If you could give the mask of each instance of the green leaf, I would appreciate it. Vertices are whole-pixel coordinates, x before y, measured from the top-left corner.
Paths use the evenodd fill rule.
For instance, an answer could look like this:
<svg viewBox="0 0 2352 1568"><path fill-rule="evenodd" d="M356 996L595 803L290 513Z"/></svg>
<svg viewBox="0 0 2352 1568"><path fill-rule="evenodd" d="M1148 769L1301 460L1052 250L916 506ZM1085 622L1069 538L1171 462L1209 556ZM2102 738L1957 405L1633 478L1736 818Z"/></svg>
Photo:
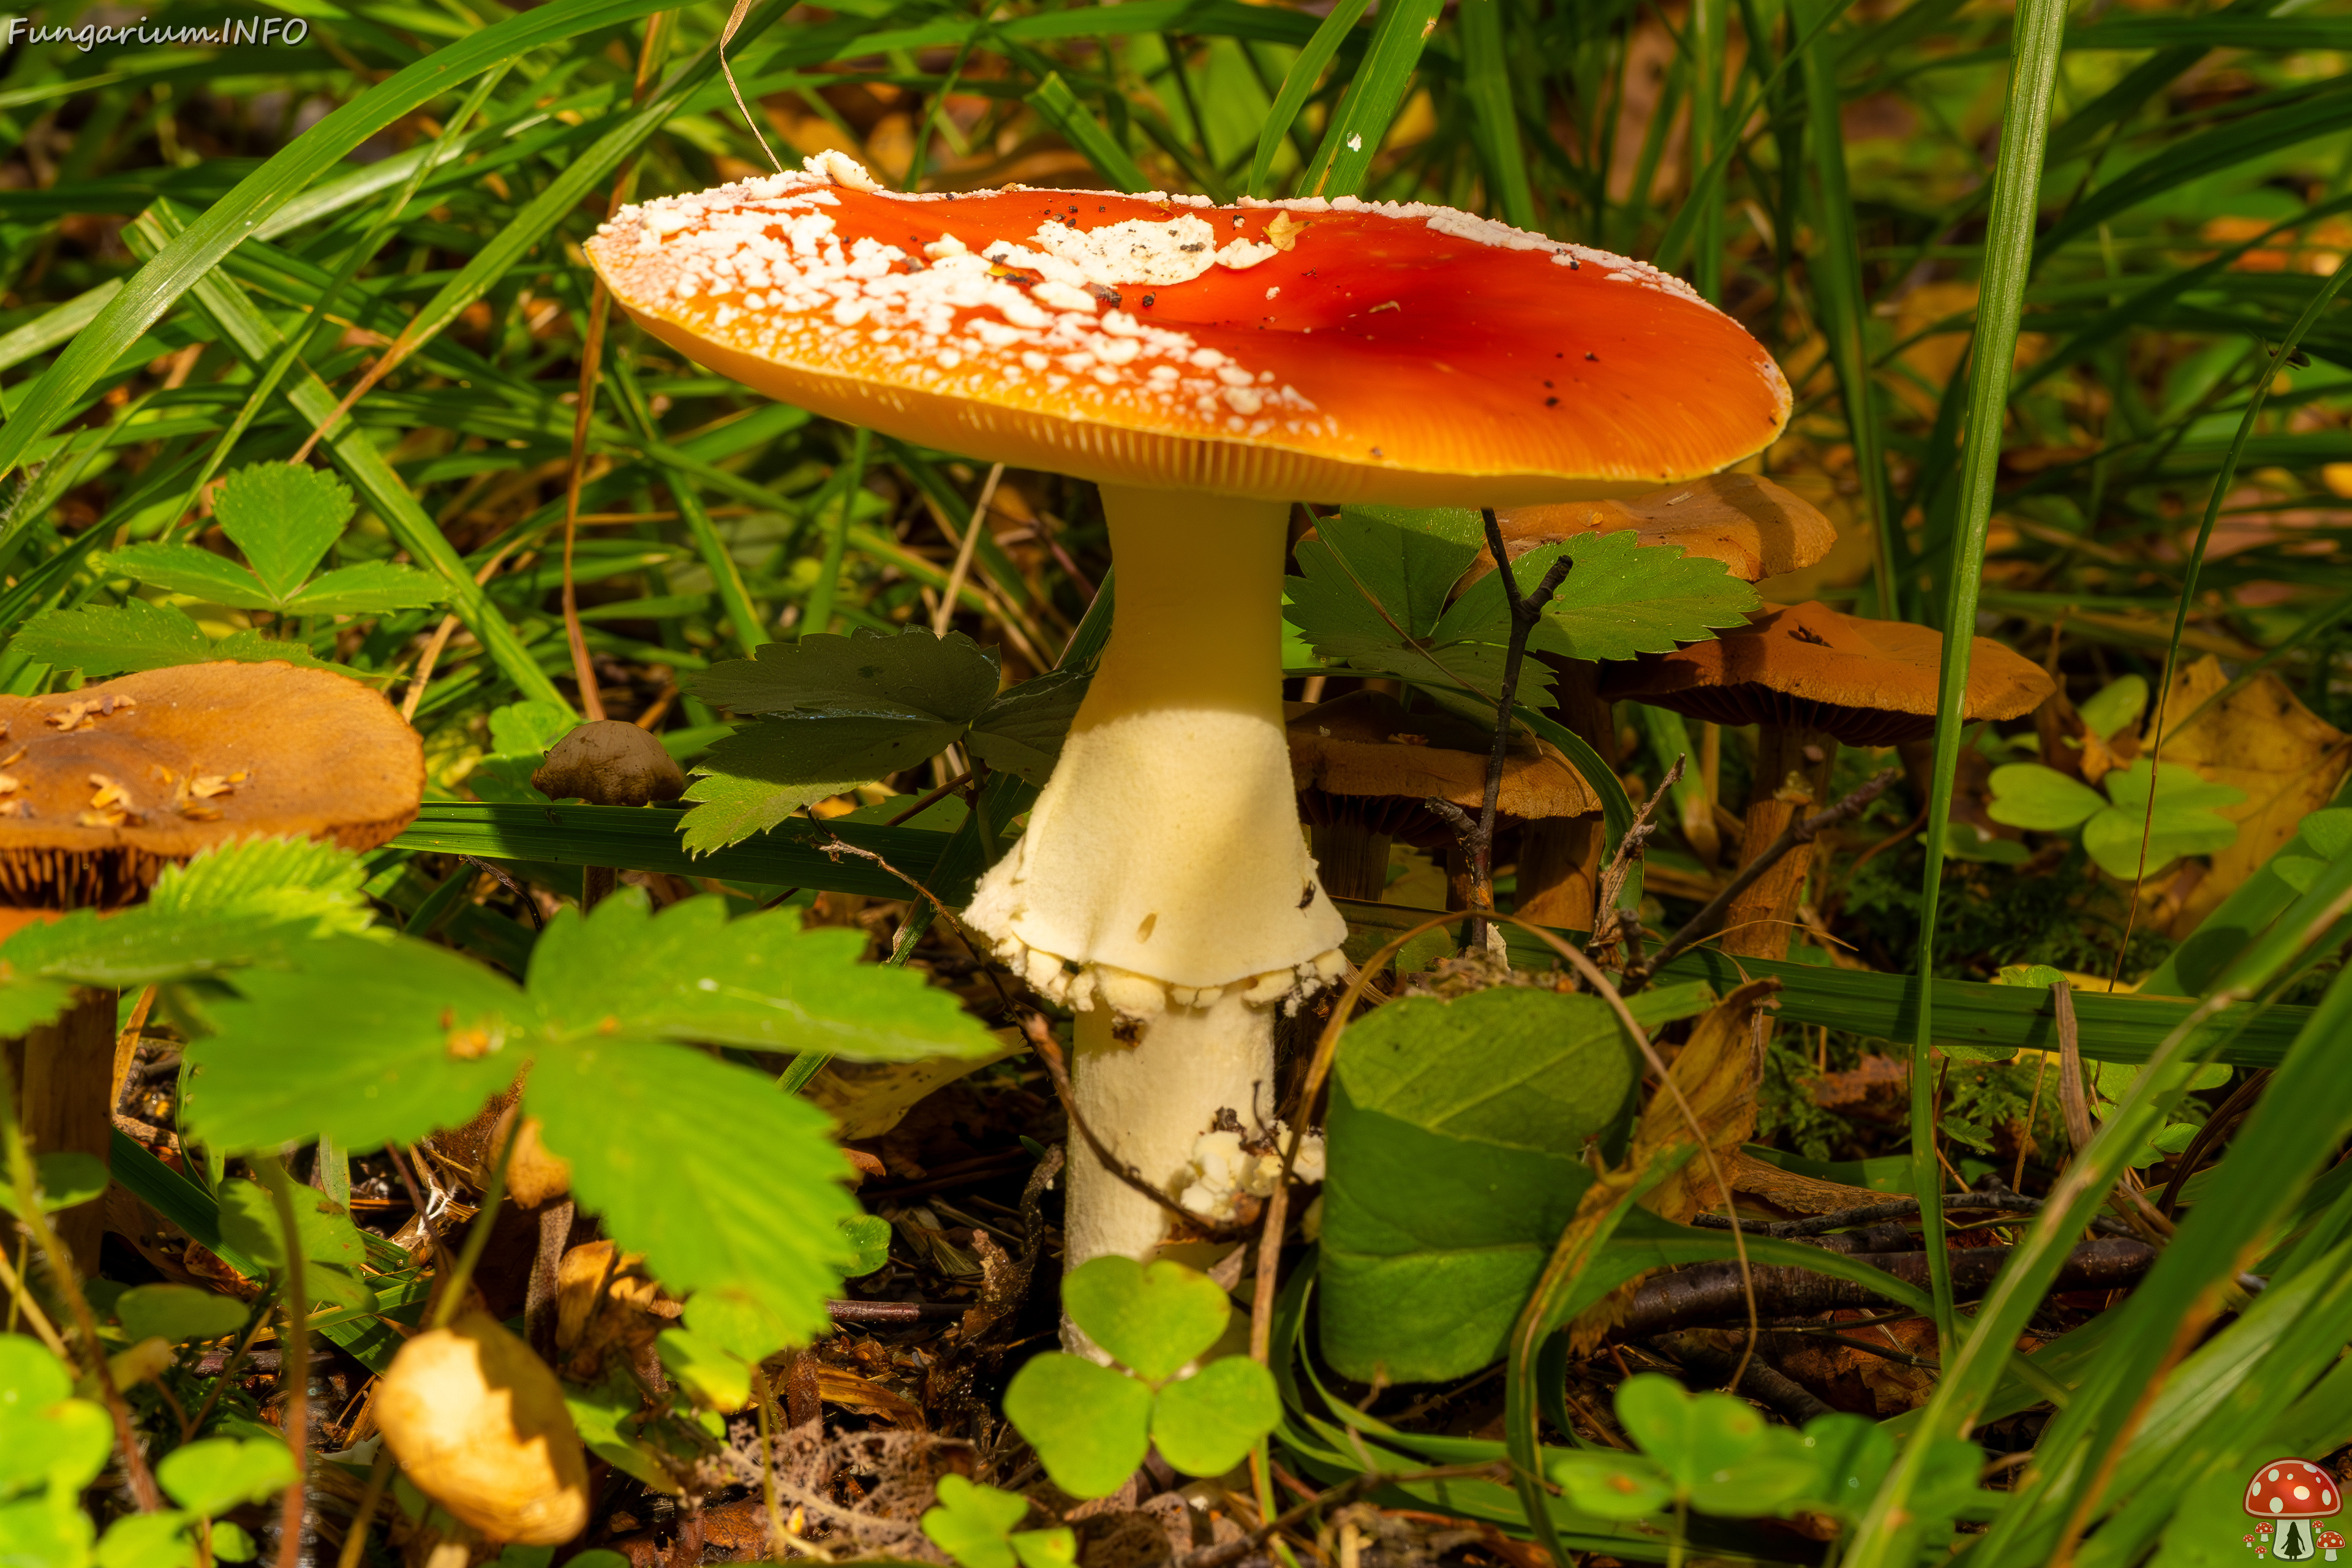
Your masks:
<svg viewBox="0 0 2352 1568"><path fill-rule="evenodd" d="M185 613L133 597L118 605L97 605L44 611L29 619L10 645L13 652L92 678L208 661L267 662L279 659L307 668L336 668L315 658L301 644L268 639L248 629L213 642Z"/></svg>
<svg viewBox="0 0 2352 1568"><path fill-rule="evenodd" d="M229 1521L215 1521L211 1530L212 1549L216 1561L248 1562L258 1556L258 1547L251 1536L241 1527Z"/></svg>
<svg viewBox="0 0 2352 1568"><path fill-rule="evenodd" d="M96 1545L93 1559L99 1568L194 1568L199 1560L194 1531L195 1514L173 1510L163 1510L147 1515L132 1514L117 1519Z"/></svg>
<svg viewBox="0 0 2352 1568"><path fill-rule="evenodd" d="M2145 871L2151 876L2182 856L2216 852L2236 842L2237 826L2212 809L2243 802L2242 791L2205 781L2193 769L2179 763L2162 763L2159 776L2144 756L2126 768L2111 771L2103 782L2115 805L2092 818L2084 827L2084 847L2096 865L2112 876L2129 879L2142 870L2142 838L2146 838ZM2153 814L2147 808L2152 778L2157 797Z"/></svg>
<svg viewBox="0 0 2352 1568"><path fill-rule="evenodd" d="M1674 1487L1654 1464L1640 1456L1597 1450L1553 1450L1545 1456L1545 1478L1561 1488L1572 1506L1580 1511L1610 1520L1633 1520L1655 1513L1672 1501Z"/></svg>
<svg viewBox="0 0 2352 1568"><path fill-rule="evenodd" d="M1004 1537L1028 1515L1029 1500L1018 1494L974 1483L957 1474L942 1475L937 1488L938 1505L923 1512L919 1526L929 1539L964 1568L1015 1568L1016 1556Z"/></svg>
<svg viewBox="0 0 2352 1568"><path fill-rule="evenodd" d="M281 603L288 614L312 615L383 613L405 608L437 605L446 601L446 590L437 577L415 568L386 562L368 562L343 567L321 574Z"/></svg>
<svg viewBox="0 0 2352 1568"><path fill-rule="evenodd" d="M71 1397L71 1378L66 1367L37 1341L25 1334L0 1334L0 1499L44 1487L65 1495L69 1507L74 1495L98 1477L113 1447L113 1426L104 1409L93 1402ZM0 1541L14 1541L0 1525Z"/></svg>
<svg viewBox="0 0 2352 1568"><path fill-rule="evenodd" d="M1224 1291L1204 1274L1167 1259L1146 1266L1125 1257L1106 1256L1090 1260L1063 1280L1063 1306L1073 1322L1118 1362L1154 1384L1166 1379L1214 1345L1232 1317L1232 1304Z"/></svg>
<svg viewBox="0 0 2352 1568"><path fill-rule="evenodd" d="M1793 1432L1767 1426L1759 1413L1745 1402L1719 1393L1689 1394L1668 1377L1641 1373L1620 1386L1615 1402L1620 1419L1646 1456L1656 1461L1677 1490L1703 1511L1734 1517L1774 1513L1815 1485L1819 1471L1811 1452Z"/></svg>
<svg viewBox="0 0 2352 1568"><path fill-rule="evenodd" d="M583 1205L603 1215L607 1233L626 1250L643 1252L656 1277L677 1292L739 1292L776 1316L790 1334L805 1340L827 1331L826 1302L854 1252L838 1224L856 1208L840 1184L847 1171L829 1136L830 1120L814 1106L780 1092L765 1076L684 1047L600 1038L541 1056L526 1085L525 1102L551 1151L571 1162L574 1189Z"/></svg>
<svg viewBox="0 0 2352 1568"><path fill-rule="evenodd" d="M1874 1495L1895 1455L1894 1437L1879 1424L1856 1415L1834 1413L1811 1419L1803 1429L1802 1441L1813 1458L1818 1481L1803 1499L1806 1508L1843 1519L1855 1518Z"/></svg>
<svg viewBox="0 0 2352 1568"><path fill-rule="evenodd" d="M259 1181L236 1180L223 1183L218 1193L222 1240L272 1270L284 1268L288 1262L279 1219L269 1192ZM308 1187L294 1190L294 1217L306 1263L332 1268L357 1269L366 1259L365 1246L345 1206Z"/></svg>
<svg viewBox="0 0 2352 1568"><path fill-rule="evenodd" d="M1761 604L1751 586L1733 576L1721 562L1685 554L1678 545L1642 545L1633 531L1580 534L1567 542L1529 552L1512 563L1521 586L1534 588L1555 560L1564 554L1574 563L1544 611L1529 647L1581 659L1628 659L1641 653L1668 652L1680 644L1711 640L1715 629L1745 625L1747 613ZM1473 635L1464 628L1478 624L1477 637L1501 644L1508 639L1507 609L1499 580L1491 574L1457 600L1438 629L1438 635Z"/></svg>
<svg viewBox="0 0 2352 1568"><path fill-rule="evenodd" d="M235 1332L245 1325L249 1312L242 1300L182 1285L161 1284L132 1287L118 1297L114 1310L127 1337L135 1342L153 1336L175 1343L215 1339Z"/></svg>
<svg viewBox="0 0 2352 1568"><path fill-rule="evenodd" d="M90 1202L103 1195L110 1180L105 1163L95 1155L76 1152L56 1152L38 1155L36 1160L37 1182L43 1213L53 1213ZM0 1209L13 1215L17 1213L13 1185L0 1185Z"/></svg>
<svg viewBox="0 0 2352 1568"><path fill-rule="evenodd" d="M663 1330L656 1337L655 1349L661 1364L695 1401L705 1407L723 1414L743 1409L751 1399L751 1371L744 1359L688 1329Z"/></svg>
<svg viewBox="0 0 2352 1568"><path fill-rule="evenodd" d="M251 572L215 553L194 545L172 543L132 544L110 552L101 563L103 569L173 593L188 595L205 602L242 608L274 608L280 601Z"/></svg>
<svg viewBox="0 0 2352 1568"><path fill-rule="evenodd" d="M1264 1365L1242 1354L1213 1361L1192 1375L1161 1387L1156 1396L1151 1419L1151 1439L1162 1457L1178 1471L1200 1477L1219 1477L1241 1463L1257 1441L1273 1430L1282 1418L1281 1398L1271 1373Z"/></svg>
<svg viewBox="0 0 2352 1568"><path fill-rule="evenodd" d="M1416 997L1388 1004L1353 1026L1334 1074L1322 1247L1323 1350L1347 1375L1365 1379L1382 1370L1393 1382L1435 1380L1474 1372L1499 1356L1512 1321L1592 1176L1580 1156L1583 1142L1617 1120L1636 1080L1636 1070L1608 1007L1595 996L1497 987L1449 1002ZM1673 994L1643 994L1634 1005L1674 1009ZM1704 1005L1685 992L1679 1005Z"/></svg>
<svg viewBox="0 0 2352 1568"><path fill-rule="evenodd" d="M1076 1568L1076 1542L1075 1531L1065 1527L1045 1530L1018 1532L1007 1538L1023 1568Z"/></svg>
<svg viewBox="0 0 2352 1568"><path fill-rule="evenodd" d="M133 598L119 605L87 605L77 608L45 610L30 618L11 641L11 647L26 657L96 678L202 661L209 658L210 642L194 620L178 610Z"/></svg>
<svg viewBox="0 0 2352 1568"><path fill-rule="evenodd" d="M486 801L544 803L549 798L530 783L530 776L544 763L546 752L577 724L573 715L555 703L532 699L495 708L489 715L490 749L467 778L467 786Z"/></svg>
<svg viewBox="0 0 2352 1568"><path fill-rule="evenodd" d="M887 1264L893 1231L889 1222L878 1215L862 1214L842 1220L841 1228L855 1250L854 1259L843 1269L846 1278L855 1279L877 1271Z"/></svg>
<svg viewBox="0 0 2352 1568"><path fill-rule="evenodd" d="M175 1449L157 1465L156 1480L175 1501L199 1515L216 1516L244 1503L264 1501L294 1483L298 1477L286 1445L281 1441L215 1437L191 1442Z"/></svg>
<svg viewBox="0 0 2352 1568"><path fill-rule="evenodd" d="M1057 669L1015 686L992 699L972 721L967 742L971 752L990 768L1016 775L1041 787L1049 777L1087 689L1091 672L1081 669Z"/></svg>
<svg viewBox="0 0 2352 1568"><path fill-rule="evenodd" d="M641 1390L625 1369L616 1365L609 1370L603 1384L588 1387L569 1384L562 1385L565 1407L585 1448L620 1471L660 1492L675 1495L677 1484L634 1436L643 1403Z"/></svg>
<svg viewBox="0 0 2352 1568"><path fill-rule="evenodd" d="M2105 742L2136 724L2145 710L2148 696L2147 681L2137 674L2127 674L2112 682L2078 707L2077 712L2088 731Z"/></svg>
<svg viewBox="0 0 2352 1568"><path fill-rule="evenodd" d="M1048 73L1025 100L1099 172L1116 189L1131 194L1151 190L1151 184L1128 153L1083 105L1056 71Z"/></svg>
<svg viewBox="0 0 2352 1568"><path fill-rule="evenodd" d="M1002 1402L1004 1415L1035 1450L1049 1477L1066 1492L1082 1499L1107 1496L1119 1488L1144 1460L1154 1394L1145 1384L1092 1362L1060 1352L1045 1352L1025 1363L1008 1384Z"/></svg>
<svg viewBox="0 0 2352 1568"><path fill-rule="evenodd" d="M2010 763L1991 770L1989 782L1993 795L1986 812L1995 822L2036 831L2065 832L2084 824L2107 805L2097 790L2040 763Z"/></svg>
<svg viewBox="0 0 2352 1568"><path fill-rule="evenodd" d="M59 1491L0 1504L0 1541L7 1543L10 1568L87 1568L96 1531L91 1521L79 1506L79 1500Z"/></svg>
<svg viewBox="0 0 2352 1568"><path fill-rule="evenodd" d="M965 734L964 722L900 716L814 715L754 723L713 744L683 797L693 804L680 829L688 847L699 853L719 848L773 827L808 805L921 763ZM761 649L791 647L773 643Z"/></svg>
<svg viewBox="0 0 2352 1568"><path fill-rule="evenodd" d="M751 659L725 661L680 683L711 706L744 713L873 718L959 724L970 722L996 694L1000 670L994 655L959 632L940 637L919 630L892 637L811 635L792 643L764 644Z"/></svg>
<svg viewBox="0 0 2352 1568"><path fill-rule="evenodd" d="M727 1044L774 1051L815 1051L858 1060L905 1060L995 1054L997 1043L948 991L930 986L919 972L858 963L866 941L862 932L836 928L803 929L800 910L789 909L730 921L721 899L688 899L654 916L641 890L626 889L603 901L586 921L568 910L552 920L533 952L529 990L556 1036L604 1033Z"/></svg>
<svg viewBox="0 0 2352 1568"><path fill-rule="evenodd" d="M332 472L283 463L260 463L234 471L224 479L215 498L215 514L223 531L246 556L256 575L277 602L289 600L339 538L356 510L351 490Z"/></svg>
<svg viewBox="0 0 2352 1568"><path fill-rule="evenodd" d="M295 968L244 970L235 979L236 994L200 1004L214 1034L187 1048L199 1076L186 1109L196 1134L207 1145L226 1151L268 1148L324 1135L353 1150L414 1141L436 1128L460 1124L523 1068L535 1016L524 996L509 981L449 950L414 941L335 936L307 944ZM331 1017L336 1026L322 1037L319 1020Z"/></svg>

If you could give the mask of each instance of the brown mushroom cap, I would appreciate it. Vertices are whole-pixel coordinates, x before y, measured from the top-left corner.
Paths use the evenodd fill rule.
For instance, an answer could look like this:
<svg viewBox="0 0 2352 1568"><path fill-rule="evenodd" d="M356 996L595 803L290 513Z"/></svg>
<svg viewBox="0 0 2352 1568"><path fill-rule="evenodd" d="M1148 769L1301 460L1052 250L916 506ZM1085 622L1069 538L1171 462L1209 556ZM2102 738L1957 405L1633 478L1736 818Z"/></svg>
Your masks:
<svg viewBox="0 0 2352 1568"><path fill-rule="evenodd" d="M117 905L140 897L163 865L237 839L284 836L324 839L351 849L373 848L393 839L415 816L425 784L422 742L380 692L340 674L278 662L221 662L154 669L46 697L0 699L0 899L45 906Z"/></svg>
<svg viewBox="0 0 2352 1568"><path fill-rule="evenodd" d="M1336 809L1354 808L1381 831L1392 831L1427 815L1420 803L1434 795L1474 813L1483 805L1490 739L1470 724L1439 712L1407 712L1396 699L1380 691L1360 691L1315 706L1287 722L1294 784L1305 802L1308 821L1329 820ZM1517 737L1503 774L1499 812L1524 820L1578 816L1600 811L1599 797L1561 753L1543 742ZM1447 831L1433 841L1451 841Z"/></svg>
<svg viewBox="0 0 2352 1568"><path fill-rule="evenodd" d="M646 330L708 367L796 405L912 440L1108 483L1274 500L1496 506L1631 493L1717 470L1763 447L1786 424L1790 395L1774 361L1744 330L1679 281L1635 260L1553 241L1446 207L1316 198L1214 207L1202 197L1029 189L915 195L884 191L845 157L811 159L807 169L624 208L585 247L615 299Z"/></svg>
<svg viewBox="0 0 2352 1568"><path fill-rule="evenodd" d="M1765 606L1746 627L1670 653L1604 667L1601 695L1611 700L1633 699L1726 725L1759 723L1821 731L1849 745L1884 747L1933 733L1940 673L1941 633L1904 623L1857 619L1811 602L1792 606ZM2054 690L2050 676L2031 661L1989 638L1973 638L1965 712L1967 721L2013 718L2032 710Z"/></svg>
<svg viewBox="0 0 2352 1568"><path fill-rule="evenodd" d="M633 723L605 719L583 723L562 738L531 776L532 785L553 799L580 798L592 804L637 807L682 796L687 783L682 770L656 736Z"/></svg>
<svg viewBox="0 0 2352 1568"><path fill-rule="evenodd" d="M1826 556L1837 541L1835 528L1822 512L1787 489L1756 475L1717 474L1620 501L1566 502L1513 509L1498 513L1497 521L1511 557L1581 534L1633 531L1641 545L1679 545L1686 555L1720 561L1733 576L1750 583L1813 565ZM1465 579L1465 586L1492 570L1491 555L1483 550Z"/></svg>

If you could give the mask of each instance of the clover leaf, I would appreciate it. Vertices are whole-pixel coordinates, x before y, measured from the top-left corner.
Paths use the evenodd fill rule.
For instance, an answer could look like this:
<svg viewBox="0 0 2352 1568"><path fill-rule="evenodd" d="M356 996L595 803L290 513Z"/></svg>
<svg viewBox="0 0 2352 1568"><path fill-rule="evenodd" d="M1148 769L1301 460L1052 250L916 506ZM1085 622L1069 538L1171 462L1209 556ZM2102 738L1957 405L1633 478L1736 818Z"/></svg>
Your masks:
<svg viewBox="0 0 2352 1568"><path fill-rule="evenodd" d="M1066 1528L1023 1531L1013 1530L1027 1515L1031 1504L1020 1495L972 1482L951 1473L942 1478L938 1486L938 1505L922 1514L920 1527L931 1542L965 1568L1069 1568L1075 1562L1076 1534Z"/></svg>
<svg viewBox="0 0 2352 1568"><path fill-rule="evenodd" d="M1121 1257L1096 1258L1067 1276L1063 1302L1072 1322L1128 1370L1122 1371L1075 1355L1049 1352L1024 1363L1008 1386L1003 1402L1007 1417L1032 1445L1053 1481L1076 1497L1102 1497L1119 1488L1155 1443L1169 1464L1189 1475L1218 1475L1236 1465L1280 1419L1280 1399L1269 1371L1243 1356L1216 1360L1187 1374L1182 1370L1213 1349L1229 1327L1234 1310L1223 1291L1204 1275L1168 1260L1146 1266Z"/></svg>
<svg viewBox="0 0 2352 1568"><path fill-rule="evenodd" d="M2244 793L2230 786L2210 783L2187 765L2142 758L2105 773L2098 790L2039 763L2011 763L1992 770L1989 779L1993 796L1987 813L1996 822L2036 831L2065 833L2079 830L2084 851L2104 872L2121 879L2155 874L2183 856L2215 852L2236 841L2237 825L2218 814L2218 808L2242 803Z"/></svg>

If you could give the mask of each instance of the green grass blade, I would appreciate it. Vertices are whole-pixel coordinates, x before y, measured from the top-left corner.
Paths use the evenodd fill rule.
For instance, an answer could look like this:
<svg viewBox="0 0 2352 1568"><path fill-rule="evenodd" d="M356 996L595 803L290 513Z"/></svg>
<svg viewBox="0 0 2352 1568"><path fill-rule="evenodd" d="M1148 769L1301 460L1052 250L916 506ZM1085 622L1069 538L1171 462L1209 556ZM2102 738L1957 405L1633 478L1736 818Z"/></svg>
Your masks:
<svg viewBox="0 0 2352 1568"><path fill-rule="evenodd" d="M1134 160L1077 99L1057 71L1047 76L1027 95L1026 101L1118 190L1134 195L1150 189L1150 184Z"/></svg>
<svg viewBox="0 0 2352 1568"><path fill-rule="evenodd" d="M661 8L666 0L552 0L551 4L515 16L412 65L333 111L239 184L135 274L43 375L0 432L0 476L23 463L33 442L54 427L118 358L165 313L180 297L279 207L385 128L496 65L584 33L621 26Z"/></svg>
<svg viewBox="0 0 2352 1568"><path fill-rule="evenodd" d="M1299 188L1304 194L1331 197L1358 194L1388 132L1411 87L1421 55L1443 9L1443 0L1391 0L1381 8L1362 60L1333 115L1316 154L1302 177Z"/></svg>
<svg viewBox="0 0 2352 1568"><path fill-rule="evenodd" d="M448 590L453 609L480 641L506 678L526 696L571 708L442 533L366 433L348 422L322 444L331 459L418 564L439 574ZM257 371L282 348L284 338L229 277L215 271L193 280L196 306ZM124 229L125 243L141 243L159 255L191 230L166 205L160 205ZM326 418L337 405L334 395L307 366L284 395L308 427Z"/></svg>
<svg viewBox="0 0 2352 1568"><path fill-rule="evenodd" d="M1538 226L1508 69L1502 0L1463 0L1458 18L1465 58L1465 89L1474 113L1490 202L1507 222L1532 231Z"/></svg>
<svg viewBox="0 0 2352 1568"><path fill-rule="evenodd" d="M1338 0L1297 58L1284 80L1261 131L1247 184L1248 194L1262 197L1269 195L1268 185L1273 162L1284 139L1289 135L1301 110L1312 94L1322 73L1367 7L1369 0Z"/></svg>
<svg viewBox="0 0 2352 1568"><path fill-rule="evenodd" d="M2004 413L2025 284L2032 259L2042 162L2064 16L2064 0L2020 0L2014 58L1996 173L1970 366L1958 519L1947 568L1948 584L1931 798L1922 842L1925 852L1919 926L1920 1005L1915 1020L1910 1129L1916 1190L1926 1201L1942 1186L1935 1146L1932 1002L1937 908L1964 718L1970 647L2004 426ZM1955 1331L1940 1206L1923 1201L1923 1240L1936 1298L1938 1337L1948 1366Z"/></svg>
<svg viewBox="0 0 2352 1568"><path fill-rule="evenodd" d="M1816 296L1820 323L1826 337L1874 534L1873 575L1879 617L1896 618L1903 614L1895 585L1904 542L1894 521L1888 491L1881 410L1865 334L1870 308L1864 295L1860 238L1856 228L1842 120L1843 104L1836 76L1837 44L1822 28L1808 26L1811 38L1802 54L1813 180L1815 242L1808 257L1808 273ZM1801 4L1794 15L1808 23L1816 5Z"/></svg>

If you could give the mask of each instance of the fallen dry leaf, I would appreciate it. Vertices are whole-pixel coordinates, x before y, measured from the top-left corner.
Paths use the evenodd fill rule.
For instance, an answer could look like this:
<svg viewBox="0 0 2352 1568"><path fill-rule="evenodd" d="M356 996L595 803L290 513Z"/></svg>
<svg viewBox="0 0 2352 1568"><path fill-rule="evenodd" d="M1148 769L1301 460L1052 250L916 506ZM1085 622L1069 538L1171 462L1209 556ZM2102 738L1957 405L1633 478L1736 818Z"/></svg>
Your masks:
<svg viewBox="0 0 2352 1568"><path fill-rule="evenodd" d="M2204 778L2244 791L2245 802L2218 809L2218 815L2240 824L2236 843L2210 856L2210 869L2184 900L2168 931L2176 939L2187 936L2204 918L2295 834L2304 816L2329 803L2352 763L2352 740L2309 711L2273 674L2263 672L2164 738L2159 754L2164 760L2192 765ZM2178 673L2166 707L2177 724L2229 683L2218 660L2209 656Z"/></svg>

